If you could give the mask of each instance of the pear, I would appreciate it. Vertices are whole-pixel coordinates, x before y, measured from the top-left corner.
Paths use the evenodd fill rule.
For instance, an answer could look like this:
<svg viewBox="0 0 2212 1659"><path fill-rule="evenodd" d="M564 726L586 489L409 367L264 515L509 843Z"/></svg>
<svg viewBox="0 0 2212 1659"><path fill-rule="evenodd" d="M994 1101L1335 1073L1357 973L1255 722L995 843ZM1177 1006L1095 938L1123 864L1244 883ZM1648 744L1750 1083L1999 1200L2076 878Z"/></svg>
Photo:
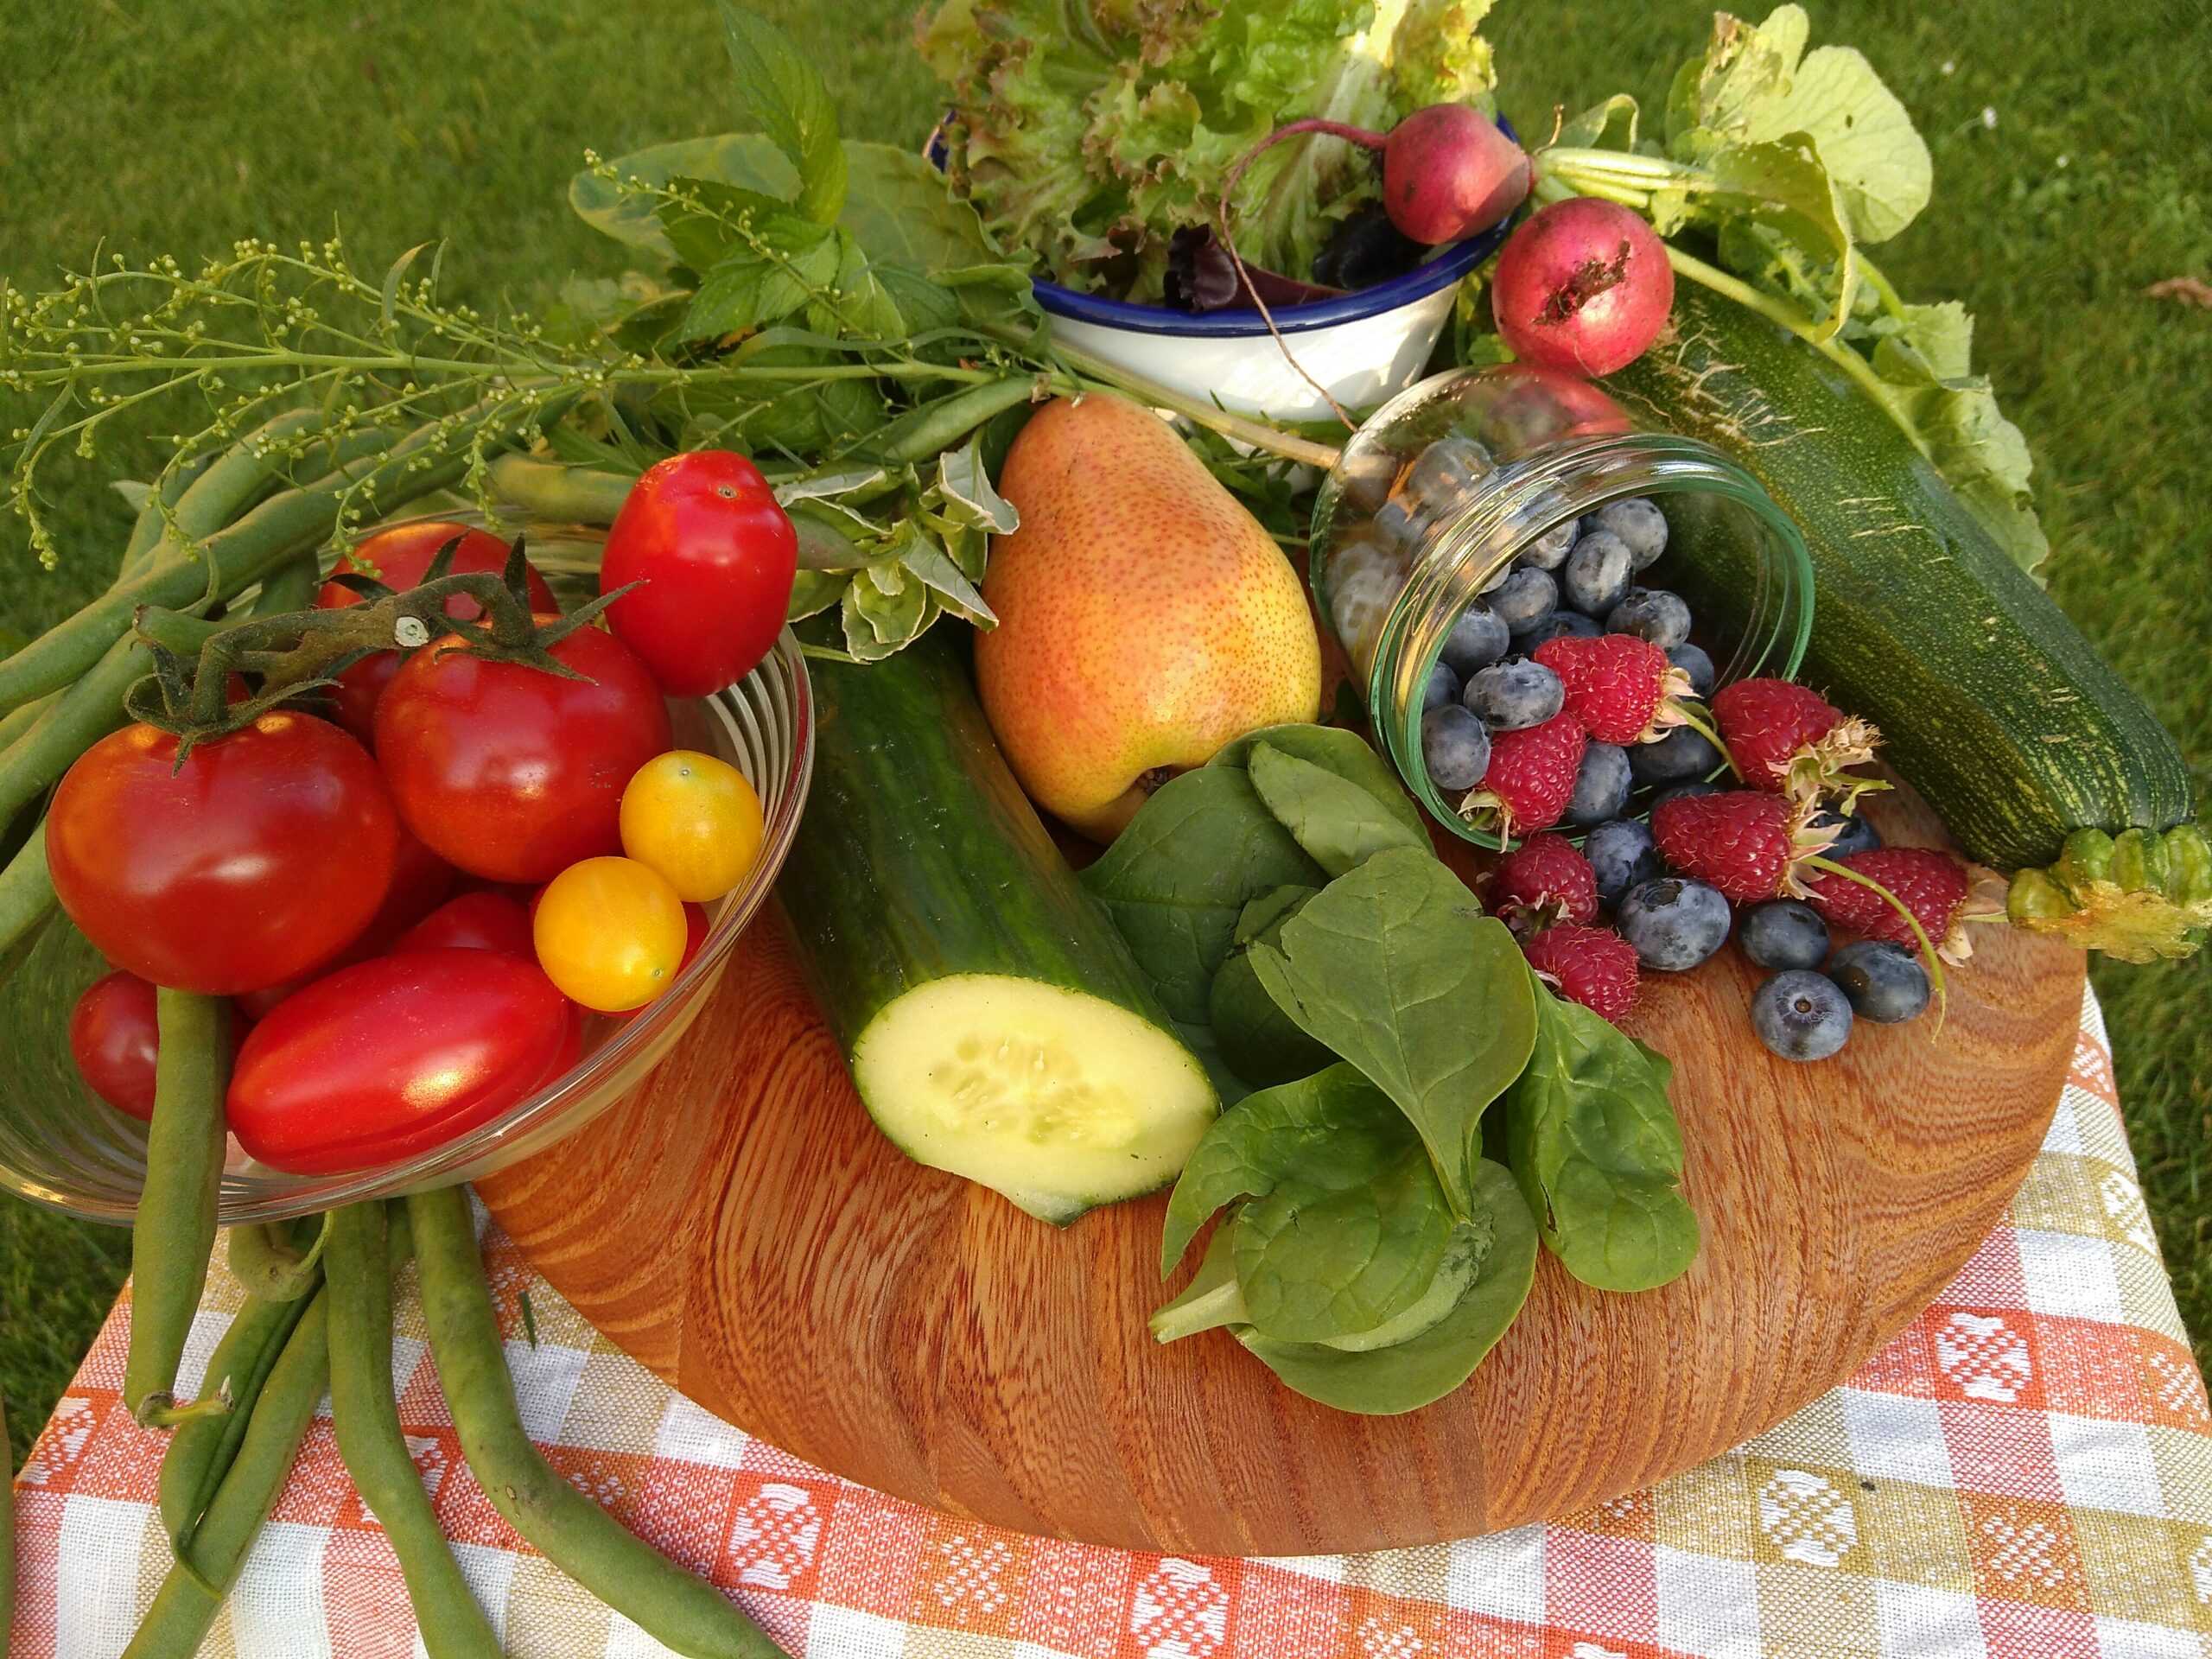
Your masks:
<svg viewBox="0 0 2212 1659"><path fill-rule="evenodd" d="M1254 728L1316 719L1321 689L1320 645L1302 582L1274 542L1159 416L1129 400L1096 391L1044 404L1015 438L997 488L1020 513L1019 529L995 538L982 590L999 625L977 635L975 655L979 696L1012 769L1036 804L1093 839L1110 840L1160 784Z"/></svg>

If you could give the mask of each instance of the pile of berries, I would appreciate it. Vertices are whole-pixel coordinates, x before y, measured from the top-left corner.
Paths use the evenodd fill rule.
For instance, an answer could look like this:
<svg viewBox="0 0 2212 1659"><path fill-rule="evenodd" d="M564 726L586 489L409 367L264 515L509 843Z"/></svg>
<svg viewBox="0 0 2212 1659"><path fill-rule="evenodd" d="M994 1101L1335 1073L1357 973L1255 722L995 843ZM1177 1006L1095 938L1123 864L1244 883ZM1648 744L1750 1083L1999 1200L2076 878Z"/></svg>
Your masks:
<svg viewBox="0 0 2212 1659"><path fill-rule="evenodd" d="M1808 689L1780 679L1746 679L1714 692L1711 659L1688 640L1690 610L1676 594L1626 584L1665 550L1667 521L1648 499L1618 501L1542 538L1456 624L1427 691L1423 757L1438 787L1459 794L1469 821L1521 843L1498 861L1485 893L1490 908L1513 925L1533 969L1563 994L1613 1020L1629 1011L1641 972L1684 972L1714 955L1734 928L1750 960L1777 971L1753 999L1753 1026L1770 1050L1792 1059L1822 1058L1843 1046L1854 1017L1888 1022L1915 1017L1931 999L1932 953L1963 957L1971 883L1966 865L1940 850L1885 847L1855 810L1859 795L1883 785L1848 770L1872 759L1878 734ZM1831 926L1864 936L1830 955ZM1580 849L1554 826L1586 831Z"/></svg>

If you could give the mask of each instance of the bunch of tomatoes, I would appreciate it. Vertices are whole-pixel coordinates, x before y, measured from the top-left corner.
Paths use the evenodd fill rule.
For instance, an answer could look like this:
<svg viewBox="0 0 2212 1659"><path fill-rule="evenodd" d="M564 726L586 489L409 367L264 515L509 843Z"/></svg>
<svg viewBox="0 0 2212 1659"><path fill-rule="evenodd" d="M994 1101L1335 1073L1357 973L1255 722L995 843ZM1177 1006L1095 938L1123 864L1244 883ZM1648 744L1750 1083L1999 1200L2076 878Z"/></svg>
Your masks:
<svg viewBox="0 0 2212 1659"><path fill-rule="evenodd" d="M271 1167L308 1174L361 1170L414 1156L461 1136L555 1081L581 1058L587 1013L624 1018L668 989L707 933L706 905L739 887L758 861L764 830L761 804L744 775L715 756L673 748L667 698L702 696L739 680L767 653L784 622L796 564L796 535L759 471L741 455L698 451L662 462L642 478L610 532L601 566L601 591L639 584L549 649L568 674L477 654L460 634L365 658L343 671L322 715L281 706L235 731L189 744L149 723L128 726L88 749L58 786L46 823L48 862L63 909L116 969L85 991L71 1019L72 1052L89 1087L120 1111L151 1116L157 1063L155 985L232 998L238 1046L225 1103L228 1127L247 1153ZM417 584L444 547L454 573L503 569L509 549L483 531L429 522L374 533L340 562L397 590ZM557 614L554 594L534 569L526 576L531 611ZM354 588L333 580L317 595L320 608L359 603ZM446 614L472 621L476 601L456 594Z"/></svg>

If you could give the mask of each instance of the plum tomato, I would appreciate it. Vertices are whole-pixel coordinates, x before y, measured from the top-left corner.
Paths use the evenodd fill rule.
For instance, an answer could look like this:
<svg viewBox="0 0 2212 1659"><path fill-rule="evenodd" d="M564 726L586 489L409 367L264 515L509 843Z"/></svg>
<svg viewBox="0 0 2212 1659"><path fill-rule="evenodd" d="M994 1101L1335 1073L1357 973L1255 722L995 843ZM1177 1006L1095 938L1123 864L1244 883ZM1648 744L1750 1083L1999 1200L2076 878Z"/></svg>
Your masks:
<svg viewBox="0 0 2212 1659"><path fill-rule="evenodd" d="M797 568L797 532L759 469L745 457L728 451L702 450L669 457L646 471L625 500L608 534L601 558L601 592L642 581L643 585L614 601L606 614L614 632L642 657L664 690L672 696L705 696L740 680L766 655L785 624Z"/></svg>
<svg viewBox="0 0 2212 1659"><path fill-rule="evenodd" d="M72 1056L86 1086L111 1107L142 1121L149 1121L154 1109L157 1046L156 988L130 972L116 970L92 982L79 996L71 1014L68 1034Z"/></svg>
<svg viewBox="0 0 2212 1659"><path fill-rule="evenodd" d="M392 947L394 955L435 947L491 950L530 960L535 958L531 920L521 904L505 893L479 889L459 895L435 909L398 938Z"/></svg>
<svg viewBox="0 0 2212 1659"><path fill-rule="evenodd" d="M226 1095L226 1122L247 1153L271 1167L301 1174L343 1173L386 1165L434 1149L493 1119L567 1071L580 1055L582 1019L533 963L485 950L442 948L381 957L333 973L289 999L252 1029L239 1049Z"/></svg>
<svg viewBox="0 0 2212 1659"><path fill-rule="evenodd" d="M199 741L178 766L179 739L147 724L135 723L99 741L73 765L55 791L48 817L45 851L56 895L70 918L111 963L159 986L228 996L284 982L327 959L365 929L391 887L399 830L391 798L368 752L336 726L307 715L276 710L235 733Z"/></svg>
<svg viewBox="0 0 2212 1659"><path fill-rule="evenodd" d="M285 998L327 973L386 952L404 931L437 906L451 891L458 874L400 824L391 880L385 899L366 925L330 957L283 982L238 995L234 1000L238 1010L249 1020L257 1020Z"/></svg>
<svg viewBox="0 0 2212 1659"><path fill-rule="evenodd" d="M460 537L450 569L453 573L499 572L505 569L509 545L488 531L451 522L436 521L399 525L372 534L338 560L334 574L370 574L396 591L418 585L439 549ZM335 691L335 721L365 744L373 744L373 715L378 701L403 662L397 651L371 655L340 672ZM363 602L361 595L334 579L323 584L315 601L318 608L340 608ZM526 577L531 609L552 613L559 609L554 594L534 568ZM473 620L481 614L479 604L463 594L448 600L445 613L458 620Z"/></svg>
<svg viewBox="0 0 2212 1659"><path fill-rule="evenodd" d="M738 887L757 863L764 835L763 810L757 795L741 771L716 757L695 751L673 750L645 763L628 781L621 799L620 825L624 854L664 876L683 900L698 902L718 899Z"/></svg>
<svg viewBox="0 0 2212 1659"><path fill-rule="evenodd" d="M562 992L582 1006L601 1013L620 1014L644 1006L672 983L683 961L688 929L683 904L664 878L642 864L624 857L588 858L565 869L548 885L536 909L532 927L537 963Z"/></svg>
<svg viewBox="0 0 2212 1659"><path fill-rule="evenodd" d="M671 746L666 705L645 666L613 635L588 626L553 645L551 656L583 678L569 678L526 664L473 656L453 635L418 650L394 677L379 703L376 721L378 755L402 820L433 849L461 869L489 880L527 884L544 881L578 860L613 853L620 847L620 804L623 788L638 768Z"/></svg>

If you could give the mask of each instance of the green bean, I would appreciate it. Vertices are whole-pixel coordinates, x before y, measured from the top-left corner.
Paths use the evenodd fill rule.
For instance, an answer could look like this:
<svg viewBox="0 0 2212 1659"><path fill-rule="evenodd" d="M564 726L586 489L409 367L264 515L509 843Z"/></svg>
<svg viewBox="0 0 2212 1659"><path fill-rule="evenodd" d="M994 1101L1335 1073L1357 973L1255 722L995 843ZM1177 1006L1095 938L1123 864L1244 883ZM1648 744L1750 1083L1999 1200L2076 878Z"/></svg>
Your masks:
<svg viewBox="0 0 2212 1659"><path fill-rule="evenodd" d="M489 464L488 474L493 491L500 501L539 518L562 523L610 526L638 480L635 477L573 467L512 453L500 456Z"/></svg>
<svg viewBox="0 0 2212 1659"><path fill-rule="evenodd" d="M372 1200L335 1212L327 1254L332 1416L339 1451L361 1497L382 1524L399 1560L428 1659L499 1659L499 1643L447 1545L404 1439L393 1395L391 1365L392 1291L385 1205Z"/></svg>
<svg viewBox="0 0 2212 1659"><path fill-rule="evenodd" d="M313 607L322 578L320 560L312 550L303 552L265 579L254 604L254 615L263 618L289 614Z"/></svg>
<svg viewBox="0 0 2212 1659"><path fill-rule="evenodd" d="M43 819L0 873L0 956L11 950L51 913L56 902L45 855Z"/></svg>
<svg viewBox="0 0 2212 1659"><path fill-rule="evenodd" d="M222 1393L232 1402L229 1413L190 1420L175 1428L164 1453L158 1482L159 1507L164 1529L179 1559L185 1559L193 1533L238 1452L266 1380L306 1308L305 1296L283 1302L249 1296L210 1357L203 1393Z"/></svg>
<svg viewBox="0 0 2212 1659"><path fill-rule="evenodd" d="M218 458L210 453L183 462L165 478L157 480L136 518L112 586L119 586L142 574L162 542L167 524L162 511L165 505L173 515L183 493Z"/></svg>
<svg viewBox="0 0 2212 1659"><path fill-rule="evenodd" d="M386 450L374 465L352 462L313 482L270 496L230 525L201 539L200 560L156 561L143 575L95 599L41 638L0 663L0 713L67 684L91 668L126 629L141 605L180 609L211 598L228 599L271 573L284 559L319 543L335 526L343 498L365 478L373 480L353 499L369 517L382 516L401 503L454 482L467 472L471 456L440 448L439 426L420 428ZM532 423L553 420L566 406L566 399L550 396L529 411ZM483 441L493 448L518 438L519 432L488 432Z"/></svg>
<svg viewBox="0 0 2212 1659"><path fill-rule="evenodd" d="M920 461L934 457L960 438L997 415L1031 399L1036 385L1035 376L1029 376L986 383L922 405L885 426L868 446L874 453L898 461Z"/></svg>
<svg viewBox="0 0 2212 1659"><path fill-rule="evenodd" d="M328 1379L326 1293L318 1292L307 1306L264 1385L235 1457L206 1508L187 1556L172 1567L124 1654L124 1659L191 1659L206 1635L283 1484Z"/></svg>
<svg viewBox="0 0 2212 1659"><path fill-rule="evenodd" d="M64 690L40 719L0 755L0 824L52 786L91 745L126 722L123 698L132 684L153 671L152 653L131 635L118 637L90 671Z"/></svg>
<svg viewBox="0 0 2212 1659"><path fill-rule="evenodd" d="M59 693L48 693L8 712L4 716L0 716L0 754L27 732L58 699Z"/></svg>
<svg viewBox="0 0 2212 1659"><path fill-rule="evenodd" d="M494 1508L533 1546L592 1593L667 1646L694 1659L766 1659L781 1651L714 1586L687 1573L623 1528L549 1465L530 1440L520 1421L463 1188L454 1187L408 1198L422 1281L422 1298L437 1370L466 1460Z"/></svg>
<svg viewBox="0 0 2212 1659"><path fill-rule="evenodd" d="M162 987L158 990L156 1104L147 1136L146 1174L132 1233L133 1298L123 1397L137 1421L147 1427L168 1427L181 1420L173 1395L176 1370L204 1284L214 1238L226 1143L223 1103L229 1063L230 1010L225 1000ZM182 1409L202 1414L224 1408L213 1395Z"/></svg>
<svg viewBox="0 0 2212 1659"><path fill-rule="evenodd" d="M288 1235L291 1223L243 1223L226 1230L227 1261L231 1271L254 1297L278 1302L296 1300L313 1290L321 1269L319 1262L329 1235L331 1218L327 1213L315 1218L320 1224L311 1244L302 1252Z"/></svg>
<svg viewBox="0 0 2212 1659"><path fill-rule="evenodd" d="M0 1637L13 1630L14 1571L14 1531L12 1478L0 1481ZM0 1403L0 1452L9 1447L3 1403ZM12 1454L8 1458L9 1468L0 1473L12 1477Z"/></svg>

